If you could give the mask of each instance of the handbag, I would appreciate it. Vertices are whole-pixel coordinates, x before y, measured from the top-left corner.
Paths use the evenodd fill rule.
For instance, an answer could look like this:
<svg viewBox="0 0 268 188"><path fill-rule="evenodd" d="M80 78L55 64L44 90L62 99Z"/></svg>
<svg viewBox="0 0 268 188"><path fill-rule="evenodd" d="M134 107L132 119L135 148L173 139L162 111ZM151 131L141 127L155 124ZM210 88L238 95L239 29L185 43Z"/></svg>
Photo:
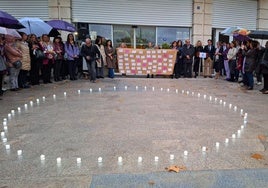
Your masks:
<svg viewBox="0 0 268 188"><path fill-rule="evenodd" d="M43 51L38 49L38 50L35 51L35 55L36 59L42 60L46 57Z"/></svg>
<svg viewBox="0 0 268 188"><path fill-rule="evenodd" d="M12 63L13 67L17 69L19 69L23 66L22 65L21 61L16 61Z"/></svg>

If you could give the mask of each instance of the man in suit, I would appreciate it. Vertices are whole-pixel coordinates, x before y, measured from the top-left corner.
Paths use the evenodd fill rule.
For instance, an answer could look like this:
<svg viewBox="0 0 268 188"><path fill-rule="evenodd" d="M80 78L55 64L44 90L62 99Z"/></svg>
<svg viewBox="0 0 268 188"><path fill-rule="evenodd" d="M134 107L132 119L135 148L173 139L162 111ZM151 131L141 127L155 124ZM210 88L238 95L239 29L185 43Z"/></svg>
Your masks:
<svg viewBox="0 0 268 188"><path fill-rule="evenodd" d="M210 39L207 40L207 44L204 48L204 52L208 55L207 56L205 63L206 68L207 67L204 72L204 77L207 77L208 76L212 78L211 74L212 74L213 61L216 49L215 46L212 45L212 40ZM212 60L208 60L209 57Z"/></svg>

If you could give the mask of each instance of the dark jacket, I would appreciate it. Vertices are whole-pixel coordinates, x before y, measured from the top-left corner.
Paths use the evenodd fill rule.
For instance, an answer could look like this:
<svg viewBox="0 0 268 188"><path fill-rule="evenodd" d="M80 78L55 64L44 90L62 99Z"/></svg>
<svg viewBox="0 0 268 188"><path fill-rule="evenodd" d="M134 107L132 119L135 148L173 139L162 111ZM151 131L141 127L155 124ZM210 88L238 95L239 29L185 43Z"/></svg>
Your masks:
<svg viewBox="0 0 268 188"><path fill-rule="evenodd" d="M190 44L189 49L185 43L182 48L182 51L183 63L192 63L193 61L193 57L195 53L195 50L193 45L191 45ZM189 55L190 57L188 60L186 56Z"/></svg>
<svg viewBox="0 0 268 188"><path fill-rule="evenodd" d="M211 45L211 49L210 50L208 45L207 44L204 48L204 52L208 54L207 58L208 57L212 58L211 59L212 61L216 50L215 46Z"/></svg>
<svg viewBox="0 0 268 188"><path fill-rule="evenodd" d="M268 61L268 48L265 48L263 51L263 60L264 60ZM268 67L266 67L266 66L261 64L261 73L264 74L268 74Z"/></svg>
<svg viewBox="0 0 268 188"><path fill-rule="evenodd" d="M87 62L90 62L96 59L96 52L97 54L96 50L98 50L95 46L95 45L90 44L92 45L88 46L85 44L84 44L81 49L80 55L85 58ZM86 56L90 56L90 60L88 60L87 61Z"/></svg>
<svg viewBox="0 0 268 188"><path fill-rule="evenodd" d="M253 72L255 70L257 61L258 53L256 49L249 49L246 53L244 50L243 54L244 53L246 60L245 59L244 71L247 72Z"/></svg>

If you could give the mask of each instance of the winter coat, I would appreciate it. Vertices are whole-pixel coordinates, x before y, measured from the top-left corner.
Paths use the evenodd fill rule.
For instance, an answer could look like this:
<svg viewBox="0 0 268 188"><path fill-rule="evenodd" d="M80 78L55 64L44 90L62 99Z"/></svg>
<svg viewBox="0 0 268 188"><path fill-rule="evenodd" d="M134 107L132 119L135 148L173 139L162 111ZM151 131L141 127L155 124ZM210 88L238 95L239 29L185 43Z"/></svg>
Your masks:
<svg viewBox="0 0 268 188"><path fill-rule="evenodd" d="M183 63L192 63L193 61L193 57L195 54L195 49L193 45L191 45L190 44L189 49L185 43L182 48L182 51ZM186 57L187 55L191 57L189 59Z"/></svg>
<svg viewBox="0 0 268 188"><path fill-rule="evenodd" d="M21 61L22 65L21 69L24 70L29 71L31 68L31 63L30 52L29 47L27 42L19 41L16 45L18 48L22 53L22 57Z"/></svg>
<svg viewBox="0 0 268 188"><path fill-rule="evenodd" d="M115 60L114 53L115 53L113 48L111 48L105 47L106 58L107 68L115 68Z"/></svg>
<svg viewBox="0 0 268 188"><path fill-rule="evenodd" d="M253 72L255 70L257 61L257 50L255 49L249 49L246 53L244 50L245 59L246 57L245 61L244 70L246 72Z"/></svg>

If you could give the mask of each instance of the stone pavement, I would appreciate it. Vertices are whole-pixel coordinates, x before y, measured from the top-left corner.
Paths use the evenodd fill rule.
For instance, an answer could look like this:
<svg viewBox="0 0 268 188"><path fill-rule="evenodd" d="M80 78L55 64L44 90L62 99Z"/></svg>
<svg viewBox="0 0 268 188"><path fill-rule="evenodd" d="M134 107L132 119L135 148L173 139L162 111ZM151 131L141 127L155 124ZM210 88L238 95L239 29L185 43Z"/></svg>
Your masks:
<svg viewBox="0 0 268 188"><path fill-rule="evenodd" d="M91 83L87 80L69 81L38 86L16 92L6 92L0 104L0 116L3 121L1 126L0 163L0 187L90 187L91 181L96 188L100 179L113 174L119 178L125 175L131 177L136 174L140 177L146 178L146 174L155 173L162 177L167 177L167 182L177 175L184 175L165 172L165 167L172 165L184 166L187 170L183 173L197 173L197 178L206 178L206 171L217 173L221 170L230 170L231 174L241 169L252 169L262 174L261 169L267 169L268 165L267 141L268 131L267 122L268 100L267 96L259 93L260 85L252 91L243 90L238 84L209 78L187 79L180 79L156 78L152 79L127 77L127 78L104 79L95 84ZM244 118L240 113L241 109L248 115L246 124ZM252 158L252 154L256 154L258 159ZM162 187L156 183L151 187ZM102 162L98 162L98 157L102 157ZM142 157L142 161L138 163L138 157ZM77 163L77 158L81 158L81 163ZM22 154L18 156L17 151L21 150ZM6 150L6 145L10 145L10 149ZM117 161L121 155L122 162ZM42 154L45 160L39 159ZM184 155L184 151L188 151L188 155ZM170 159L170 155L174 155L174 159ZM61 162L56 162L60 156ZM7 124L3 119L7 117ZM22 108L19 113L18 107Z"/></svg>

